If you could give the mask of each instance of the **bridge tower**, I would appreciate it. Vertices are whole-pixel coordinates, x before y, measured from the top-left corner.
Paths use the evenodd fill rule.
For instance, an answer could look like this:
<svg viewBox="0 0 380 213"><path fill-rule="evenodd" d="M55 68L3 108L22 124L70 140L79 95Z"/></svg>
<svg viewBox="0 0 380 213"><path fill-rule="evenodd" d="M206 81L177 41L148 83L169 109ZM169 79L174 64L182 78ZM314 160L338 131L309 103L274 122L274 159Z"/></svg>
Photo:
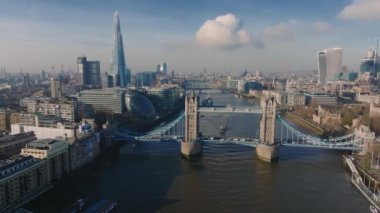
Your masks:
<svg viewBox="0 0 380 213"><path fill-rule="evenodd" d="M260 125L260 141L256 147L256 154L258 158L264 161L269 162L273 162L278 160L279 146L275 142L275 138L276 116L276 112L277 104L275 98L268 99L264 94L261 101L261 105L262 111Z"/></svg>
<svg viewBox="0 0 380 213"><path fill-rule="evenodd" d="M202 152L202 141L198 138L199 130L199 114L198 116L199 97L193 91L186 96L185 103L185 135L183 140L181 143L181 155L185 158L189 159L191 158L200 156Z"/></svg>

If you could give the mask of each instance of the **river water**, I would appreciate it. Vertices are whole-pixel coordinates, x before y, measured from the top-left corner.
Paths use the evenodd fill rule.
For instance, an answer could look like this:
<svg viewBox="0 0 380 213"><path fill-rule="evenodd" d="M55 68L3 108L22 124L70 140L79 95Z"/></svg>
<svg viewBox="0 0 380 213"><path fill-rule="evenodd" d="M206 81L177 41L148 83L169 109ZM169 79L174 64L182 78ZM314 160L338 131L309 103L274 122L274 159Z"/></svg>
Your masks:
<svg viewBox="0 0 380 213"><path fill-rule="evenodd" d="M114 212L291 212L351 212L356 213L369 212L369 204L356 190L351 184L349 175L345 173L342 163L341 152L308 148L302 148L280 147L279 163L269 164L257 160L253 148L232 144L205 144L202 158L193 162L188 162L180 157L180 144L175 142L151 142L138 144L132 148L129 144L108 153L100 158L92 165L79 174L75 175L69 180L31 202L25 207L36 212L60 212L80 197L87 197L91 204L102 198L106 198L117 201L119 205ZM242 137L256 137L258 130L259 116L251 114L217 114L206 113L201 115L200 122L200 129L205 136ZM244 106L251 105L246 100L237 98L230 94L213 94L209 93L214 100L214 104L227 104ZM220 123L227 124L227 131L221 133L218 127Z"/></svg>

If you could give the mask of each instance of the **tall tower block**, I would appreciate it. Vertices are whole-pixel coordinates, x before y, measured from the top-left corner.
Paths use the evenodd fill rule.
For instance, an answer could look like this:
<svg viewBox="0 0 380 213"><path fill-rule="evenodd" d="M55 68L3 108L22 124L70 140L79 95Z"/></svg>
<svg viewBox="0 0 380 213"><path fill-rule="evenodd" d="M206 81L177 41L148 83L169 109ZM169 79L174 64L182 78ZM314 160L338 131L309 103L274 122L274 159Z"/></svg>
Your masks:
<svg viewBox="0 0 380 213"><path fill-rule="evenodd" d="M126 87L130 82L130 71L127 67L125 57L123 42L121 31L119 16L119 15L116 11L114 15L113 36L113 46L111 64L111 75L113 78L114 84L115 86Z"/></svg>
<svg viewBox="0 0 380 213"><path fill-rule="evenodd" d="M186 96L185 103L185 135L184 139L181 143L181 153L184 158L191 159L189 158L200 156L202 152L202 143L199 139L198 137L199 131L199 112L198 114L199 97L193 92Z"/></svg>
<svg viewBox="0 0 380 213"><path fill-rule="evenodd" d="M267 97L263 96L261 103L262 112L260 124L260 141L256 148L256 154L258 158L264 161L269 162L278 161L278 154L279 150L278 146L275 142L275 138L276 116L276 110L277 104L274 98L267 99Z"/></svg>

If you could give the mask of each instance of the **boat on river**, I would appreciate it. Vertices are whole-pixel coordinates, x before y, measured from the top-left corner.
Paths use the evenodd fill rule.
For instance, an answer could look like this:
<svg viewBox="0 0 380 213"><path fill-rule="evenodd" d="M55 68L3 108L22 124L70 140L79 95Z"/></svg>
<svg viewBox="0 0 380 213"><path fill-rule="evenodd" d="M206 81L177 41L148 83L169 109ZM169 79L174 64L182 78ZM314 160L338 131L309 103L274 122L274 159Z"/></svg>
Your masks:
<svg viewBox="0 0 380 213"><path fill-rule="evenodd" d="M117 202L109 200L103 199L101 200L95 204L88 208L83 212L87 213L106 213L110 212L117 206Z"/></svg>

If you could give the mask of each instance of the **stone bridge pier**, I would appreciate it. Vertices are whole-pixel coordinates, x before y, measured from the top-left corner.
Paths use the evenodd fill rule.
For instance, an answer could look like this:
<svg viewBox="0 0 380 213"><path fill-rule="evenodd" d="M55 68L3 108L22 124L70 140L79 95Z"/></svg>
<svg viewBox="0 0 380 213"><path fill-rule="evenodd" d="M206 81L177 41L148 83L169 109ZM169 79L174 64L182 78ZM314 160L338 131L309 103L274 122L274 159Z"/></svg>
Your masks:
<svg viewBox="0 0 380 213"><path fill-rule="evenodd" d="M273 162L278 161L279 149L279 145L275 143L275 137L276 115L276 106L277 108L276 100L273 98L267 99L264 95L262 98L261 105L262 111L260 123L260 141L256 147L256 156L261 160L268 162Z"/></svg>
<svg viewBox="0 0 380 213"><path fill-rule="evenodd" d="M194 92L192 92L186 96L185 103L185 133L183 141L181 143L181 154L183 158L190 159L200 157L202 153L202 142L199 137L199 118L198 114L199 98Z"/></svg>

